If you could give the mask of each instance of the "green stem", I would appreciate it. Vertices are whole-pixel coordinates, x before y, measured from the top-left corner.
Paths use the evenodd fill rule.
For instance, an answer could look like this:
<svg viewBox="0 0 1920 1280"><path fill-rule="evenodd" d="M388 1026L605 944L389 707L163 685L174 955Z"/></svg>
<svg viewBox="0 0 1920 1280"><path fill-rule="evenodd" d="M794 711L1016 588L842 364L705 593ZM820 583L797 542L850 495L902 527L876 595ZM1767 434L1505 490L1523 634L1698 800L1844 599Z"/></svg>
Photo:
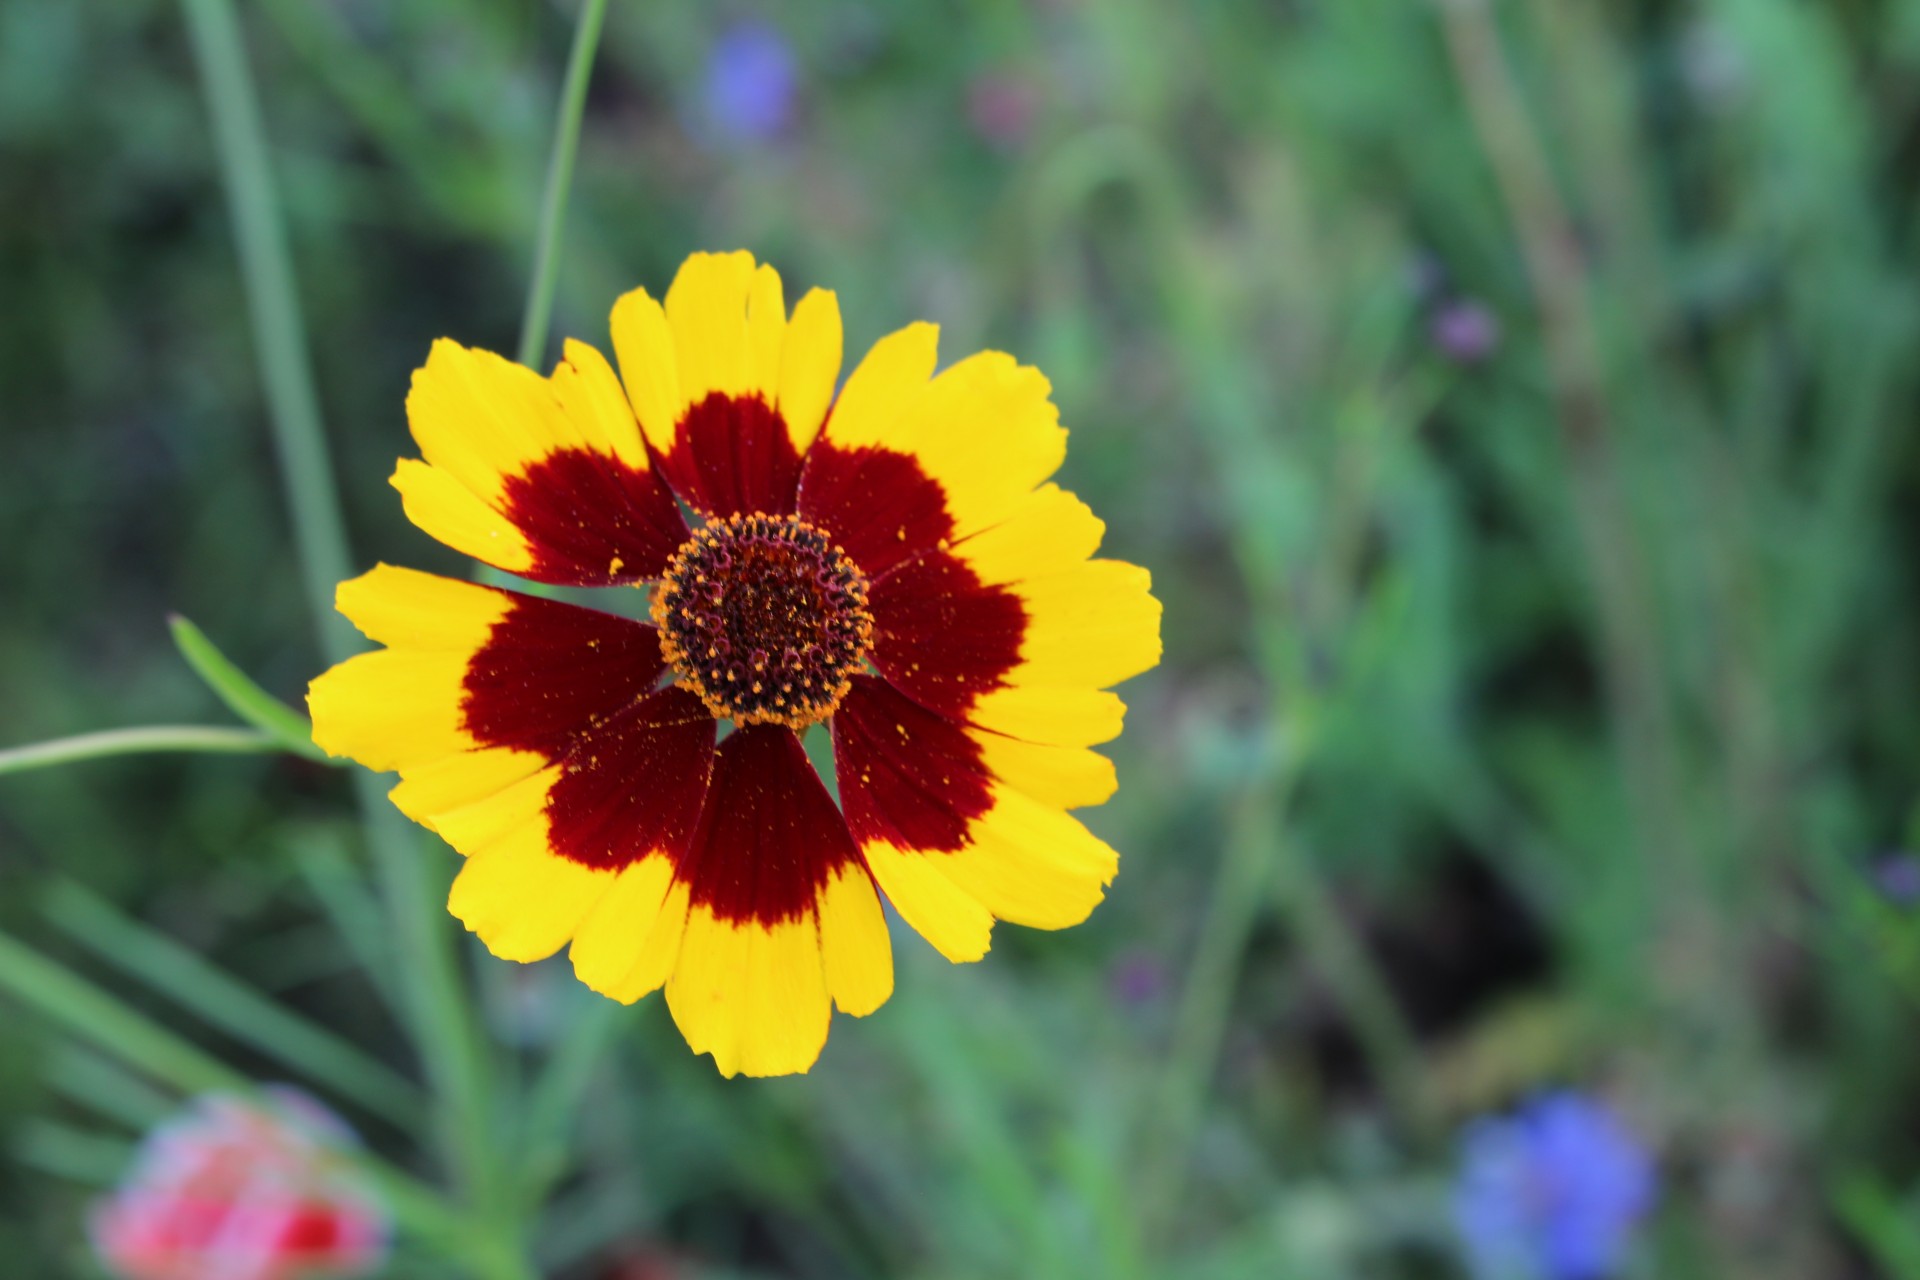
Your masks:
<svg viewBox="0 0 1920 1280"><path fill-rule="evenodd" d="M309 719L266 692L218 649L196 625L180 615L170 617L170 626L176 645L183 657L221 701L243 721L275 738L288 750L319 762L328 762L330 757L313 742Z"/></svg>
<svg viewBox="0 0 1920 1280"><path fill-rule="evenodd" d="M591 71L607 7L607 0L585 0L576 26L556 121L533 263L531 282L525 306L517 354L520 364L538 368L546 349L557 276L558 256Z"/></svg>
<svg viewBox="0 0 1920 1280"><path fill-rule="evenodd" d="M341 661L358 648L352 629L331 607L335 585L348 575L351 561L311 371L291 262L254 89L232 0L182 0L215 131L265 388L305 584L322 652L331 661ZM466 1001L433 870L371 773L356 771L356 792L391 916L398 963L415 1017L416 1039L461 1174L490 1229L512 1232L490 1133L484 1053Z"/></svg>
<svg viewBox="0 0 1920 1280"><path fill-rule="evenodd" d="M143 753L199 752L224 753L260 753L287 749L278 739L254 730L212 726L162 725L100 731L0 750L0 775L80 761Z"/></svg>
<svg viewBox="0 0 1920 1280"><path fill-rule="evenodd" d="M519 1160L522 1194L530 1205L539 1205L566 1170L569 1138L575 1114L626 1008L613 1000L601 1000L578 1015L567 1036L557 1046L527 1096L524 1150Z"/></svg>
<svg viewBox="0 0 1920 1280"><path fill-rule="evenodd" d="M1275 888L1279 908L1292 925L1313 971L1327 984L1350 1026L1377 1087L1417 1143L1431 1150L1441 1137L1428 1092L1421 1087L1421 1054L1418 1039L1386 977L1332 896L1325 878L1311 862L1309 851L1297 846L1281 849Z"/></svg>
<svg viewBox="0 0 1920 1280"><path fill-rule="evenodd" d="M301 563L303 581L326 658L339 661L357 648L352 628L332 607L334 586L349 574L350 557L309 362L303 323L254 90L231 0L183 0L212 118L229 205L240 254L249 315Z"/></svg>
<svg viewBox="0 0 1920 1280"><path fill-rule="evenodd" d="M1233 820L1175 1010L1169 1057L1158 1095L1156 1141L1150 1142L1138 1199L1155 1217L1137 1225L1149 1243L1171 1224L1165 1219L1179 1214L1194 1137L1200 1127L1236 990L1245 947L1267 900L1262 888L1270 882L1278 851L1277 829L1286 804L1284 780L1257 783Z"/></svg>

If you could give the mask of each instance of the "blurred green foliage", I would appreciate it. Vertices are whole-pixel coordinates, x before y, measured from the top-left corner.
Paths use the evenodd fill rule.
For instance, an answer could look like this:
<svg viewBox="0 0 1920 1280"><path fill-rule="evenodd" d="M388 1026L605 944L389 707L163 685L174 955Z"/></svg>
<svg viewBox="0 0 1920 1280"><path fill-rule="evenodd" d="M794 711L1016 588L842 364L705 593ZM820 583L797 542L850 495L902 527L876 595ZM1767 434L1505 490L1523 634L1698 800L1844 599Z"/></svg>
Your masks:
<svg viewBox="0 0 1920 1280"><path fill-rule="evenodd" d="M1109 521L1108 551L1151 567L1167 609L1165 665L1130 688L1119 797L1088 820L1123 852L1123 874L1089 926L1056 936L1003 927L988 961L954 968L899 929L900 990L874 1018L841 1021L810 1078L728 1083L688 1054L657 999L622 1013L556 969L472 958L506 1079L569 1047L589 1124L509 1089L500 1132L553 1197L534 1239L550 1274L595 1278L652 1250L693 1276L1425 1277L1457 1274L1444 1208L1450 1131L1465 1118L1553 1081L1604 1089L1662 1154L1666 1194L1636 1276L1920 1277L1915 1028L1920 917L1875 886L1873 859L1906 843L1920 762L1915 340L1920 339L1920 3L1648 0L1604 7L1533 0L934 3L767 5L800 73L794 119L758 142L716 132L703 97L708 51L749 6L614 5L592 86L554 329L602 344L611 299L638 282L659 290L688 250L742 246L842 300L850 354L911 318L940 321L946 358L998 346L1046 370L1074 440L1062 478ZM294 703L319 664L293 561L208 123L176 5L15 0L0 11L0 414L0 746L131 723L227 720L172 647L166 616L184 613L269 691ZM571 4L258 0L243 12L285 198L326 416L359 556L461 573L459 559L407 526L385 478L405 439L405 381L435 336L513 350ZM294 757L131 758L0 779L0 921L259 1079L303 1077L244 1002L277 995L359 1093L329 1094L382 1151L403 1155L400 1047L342 776ZM9 1012L0 1047L0 1255L25 1274L85 1273L82 1210L119 1161L151 1088ZM145 924L112 926L78 880ZM394 1274L440 1274L403 1252Z"/></svg>

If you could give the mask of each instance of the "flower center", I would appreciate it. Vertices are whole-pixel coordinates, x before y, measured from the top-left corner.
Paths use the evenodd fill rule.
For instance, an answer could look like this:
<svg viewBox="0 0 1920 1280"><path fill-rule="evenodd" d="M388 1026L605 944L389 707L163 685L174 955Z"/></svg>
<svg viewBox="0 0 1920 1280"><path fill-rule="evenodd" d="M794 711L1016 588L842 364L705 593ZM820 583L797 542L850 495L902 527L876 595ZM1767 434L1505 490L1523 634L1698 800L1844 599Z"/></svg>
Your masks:
<svg viewBox="0 0 1920 1280"><path fill-rule="evenodd" d="M815 527L795 517L745 514L708 522L678 549L654 595L650 613L661 632L662 652L682 680L716 716L742 724L781 723L798 730L829 717L846 694L873 638L865 577L844 552Z"/></svg>

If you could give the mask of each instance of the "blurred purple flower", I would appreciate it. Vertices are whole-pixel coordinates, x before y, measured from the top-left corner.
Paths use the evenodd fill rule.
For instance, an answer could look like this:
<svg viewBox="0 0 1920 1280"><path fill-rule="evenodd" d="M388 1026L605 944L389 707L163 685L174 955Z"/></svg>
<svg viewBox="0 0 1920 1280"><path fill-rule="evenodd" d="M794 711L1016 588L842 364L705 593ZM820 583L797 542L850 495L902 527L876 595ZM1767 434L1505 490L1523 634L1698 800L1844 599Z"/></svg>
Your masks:
<svg viewBox="0 0 1920 1280"><path fill-rule="evenodd" d="M973 129L984 141L1004 149L1015 149L1027 139L1035 122L1040 105L1038 87L1028 79L1011 72L988 72L975 77L969 84L967 92L967 113Z"/></svg>
<svg viewBox="0 0 1920 1280"><path fill-rule="evenodd" d="M1115 964L1110 973L1110 984L1113 995L1122 1005L1135 1008L1153 1003L1161 997L1167 987L1167 977L1164 965L1153 955L1144 951L1132 951L1122 956Z"/></svg>
<svg viewBox="0 0 1920 1280"><path fill-rule="evenodd" d="M1600 1280L1617 1269L1637 1223L1652 1208L1657 1188L1652 1156L1608 1107L1583 1095L1564 1091L1539 1096L1508 1116L1482 1118L1465 1131L1452 1209L1472 1273L1481 1280Z"/></svg>
<svg viewBox="0 0 1920 1280"><path fill-rule="evenodd" d="M1908 852L1889 852L1875 859L1871 868L1872 881L1883 897L1894 906L1910 907L1920 903L1920 859Z"/></svg>
<svg viewBox="0 0 1920 1280"><path fill-rule="evenodd" d="M1454 298L1437 308L1429 323L1430 338L1445 358L1459 364L1477 364L1489 358L1499 346L1501 333L1498 317L1483 303L1473 298Z"/></svg>
<svg viewBox="0 0 1920 1280"><path fill-rule="evenodd" d="M798 64L788 44L774 28L761 22L740 22L719 35L709 54L704 81L705 113L723 137L734 142L763 143L778 138L792 122L798 90Z"/></svg>

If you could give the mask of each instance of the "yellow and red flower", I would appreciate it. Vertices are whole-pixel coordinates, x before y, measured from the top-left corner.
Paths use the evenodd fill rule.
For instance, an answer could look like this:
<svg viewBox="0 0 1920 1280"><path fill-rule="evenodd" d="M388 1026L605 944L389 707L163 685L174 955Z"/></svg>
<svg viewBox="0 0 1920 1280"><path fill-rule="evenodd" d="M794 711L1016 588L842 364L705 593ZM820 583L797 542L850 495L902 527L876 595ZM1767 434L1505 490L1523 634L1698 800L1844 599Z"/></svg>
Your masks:
<svg viewBox="0 0 1920 1280"><path fill-rule="evenodd" d="M1066 438L1043 375L993 351L936 372L936 327L916 323L879 341L837 392L843 333L835 295L814 289L788 313L777 272L735 253L691 256L661 303L637 289L617 301L611 321L620 377L596 349L571 340L552 377L443 339L414 377L407 414L423 460L402 459L392 479L414 524L456 549L531 581L571 586L650 587L653 625L561 602L384 565L340 586L338 607L384 649L355 657L316 679L309 694L316 743L401 778L392 800L467 856L449 906L499 957L530 962L568 945L577 976L595 990L628 1003L660 987L687 1042L729 1075L804 1072L825 1044L831 1006L859 1017L892 992L891 948L879 896L952 961L982 957L995 919L1052 929L1083 921L1115 874L1118 856L1066 811L1106 800L1116 786L1109 760L1089 749L1118 735L1124 706L1107 688L1157 662L1159 610L1143 568L1094 557L1104 526L1080 500L1047 481L1063 459ZM801 748L801 730L830 726L839 806Z"/></svg>

